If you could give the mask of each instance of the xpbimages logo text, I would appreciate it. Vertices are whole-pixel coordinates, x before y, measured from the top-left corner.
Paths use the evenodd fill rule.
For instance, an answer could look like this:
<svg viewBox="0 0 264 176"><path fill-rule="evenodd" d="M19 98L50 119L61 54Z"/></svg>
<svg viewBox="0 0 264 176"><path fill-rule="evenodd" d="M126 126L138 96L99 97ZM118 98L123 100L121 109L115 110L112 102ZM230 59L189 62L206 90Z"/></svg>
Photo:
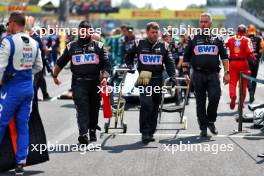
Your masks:
<svg viewBox="0 0 264 176"><path fill-rule="evenodd" d="M100 28L87 28L69 27L61 27L57 26L57 25L53 27L49 25L47 27L43 28L33 28L33 33L37 33L41 36L40 37L52 35L59 35L64 34L68 36L80 36L81 38L85 38L87 34L88 35L93 35L95 33L100 34L102 33L102 29Z"/></svg>
<svg viewBox="0 0 264 176"><path fill-rule="evenodd" d="M145 96L151 96L153 93L158 94L165 94L169 93L168 87L169 88L172 86L137 86L137 89L139 93L143 93L147 95ZM126 92L133 93L131 92L135 89L131 89L130 87L125 87L121 88L121 86L117 84L114 84L114 86L107 86L106 90L103 86L97 86L98 88L98 92L96 93L101 93L106 94L108 95L113 93L114 94L118 94L122 92Z"/></svg>
<svg viewBox="0 0 264 176"><path fill-rule="evenodd" d="M191 143L191 141L187 141L187 143L182 141L178 142L180 143L174 144L163 144L162 147L162 151L167 152L169 152L173 155L177 153L175 152L207 152L215 155L219 153L220 152L233 152L234 150L234 145L232 144L217 144L199 143Z"/></svg>
<svg viewBox="0 0 264 176"><path fill-rule="evenodd" d="M188 35L186 36L195 35L203 35L201 34L208 35L216 36L219 35L226 35L231 36L229 35L234 35L235 31L234 28L203 28L205 29L193 27L189 25L185 26L181 25L178 27L167 27L162 29L162 34L165 35L172 35L172 37L177 36L183 36Z"/></svg>
<svg viewBox="0 0 264 176"><path fill-rule="evenodd" d="M86 154L88 152L97 152L102 150L101 144L95 144L91 143L87 145L85 144L62 144L57 141L54 143L50 143L52 142L48 141L47 144L31 144L31 151L34 152L38 152L42 155L45 151L52 152L78 152L82 155Z"/></svg>

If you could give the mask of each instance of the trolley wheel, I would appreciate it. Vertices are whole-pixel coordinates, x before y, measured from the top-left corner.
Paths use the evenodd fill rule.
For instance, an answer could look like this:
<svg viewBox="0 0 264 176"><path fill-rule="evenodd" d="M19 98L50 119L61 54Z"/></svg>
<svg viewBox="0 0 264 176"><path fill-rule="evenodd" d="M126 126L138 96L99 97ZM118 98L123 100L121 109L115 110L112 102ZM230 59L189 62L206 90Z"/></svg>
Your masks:
<svg viewBox="0 0 264 176"><path fill-rule="evenodd" d="M127 124L123 124L123 133L126 133L127 131Z"/></svg>
<svg viewBox="0 0 264 176"><path fill-rule="evenodd" d="M109 129L109 123L105 123L104 127L105 131L105 133L108 133Z"/></svg>

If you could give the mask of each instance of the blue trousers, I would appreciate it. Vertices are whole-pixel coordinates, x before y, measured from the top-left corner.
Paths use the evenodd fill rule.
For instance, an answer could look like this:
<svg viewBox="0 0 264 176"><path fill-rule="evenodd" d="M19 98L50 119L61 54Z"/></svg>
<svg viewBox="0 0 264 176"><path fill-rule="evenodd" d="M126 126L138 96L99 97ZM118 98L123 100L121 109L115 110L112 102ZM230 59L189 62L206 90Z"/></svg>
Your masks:
<svg viewBox="0 0 264 176"><path fill-rule="evenodd" d="M2 141L5 134L6 127L8 126L12 118L15 117L17 134L17 147L16 160L17 164L26 164L26 159L28 154L29 136L29 129L28 125L33 97L34 95L33 84L31 80L27 81L17 81L13 80L3 85L0 89L0 145Z"/></svg>

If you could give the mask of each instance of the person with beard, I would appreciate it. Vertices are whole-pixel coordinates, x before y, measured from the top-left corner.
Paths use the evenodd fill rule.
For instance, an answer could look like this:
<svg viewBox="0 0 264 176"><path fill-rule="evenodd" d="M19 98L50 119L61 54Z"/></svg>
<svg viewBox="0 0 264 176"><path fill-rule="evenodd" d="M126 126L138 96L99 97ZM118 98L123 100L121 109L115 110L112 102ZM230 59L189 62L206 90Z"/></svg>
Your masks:
<svg viewBox="0 0 264 176"><path fill-rule="evenodd" d="M141 104L139 121L140 125L140 132L142 135L142 143L147 144L155 140L153 136L156 130L159 107L161 102L163 78L164 64L167 72L170 78L170 82L174 87L176 82L175 77L176 77L175 70L175 64L168 44L162 41L158 40L160 27L157 22L151 22L146 25L147 38L140 40L136 40L132 46L128 51L126 57L126 63L129 69L134 68L134 60L135 56L138 60L137 68L139 73L139 77L137 83L138 88L141 89L140 94L140 106ZM152 92L148 93L149 88Z"/></svg>
<svg viewBox="0 0 264 176"><path fill-rule="evenodd" d="M54 71L53 77L55 84L59 85L61 83L58 78L59 73L70 60L71 64L72 78L72 83L73 99L76 107L77 115L77 121L79 129L79 135L78 140L80 144L84 144L88 145L89 141L87 134L89 129L90 141L96 141L96 130L97 128L100 104L100 92L98 87L100 86L100 73L104 79L109 76L110 68L110 63L108 59L108 55L104 47L103 43L92 40L91 37L92 26L89 22L85 20L79 24L79 35L78 40L68 43L62 55L58 60L55 66Z"/></svg>
<svg viewBox="0 0 264 176"><path fill-rule="evenodd" d="M208 13L203 13L200 17L199 26L200 34L190 36L185 51L184 55L183 72L186 79L189 79L188 74L188 69L191 64L194 71L193 72L191 80L193 83L195 93L196 101L196 106L198 121L200 127L201 133L200 132L201 137L207 137L207 127L213 133L211 134L217 135L218 133L214 123L216 122L218 105L221 95L221 90L219 78L220 67L220 63L219 56L221 57L222 63L224 67L224 75L223 80L226 85L229 81L229 65L228 56L222 38L219 36L211 36L210 31L212 24L212 16ZM206 104L207 94L208 96L208 106L206 109Z"/></svg>

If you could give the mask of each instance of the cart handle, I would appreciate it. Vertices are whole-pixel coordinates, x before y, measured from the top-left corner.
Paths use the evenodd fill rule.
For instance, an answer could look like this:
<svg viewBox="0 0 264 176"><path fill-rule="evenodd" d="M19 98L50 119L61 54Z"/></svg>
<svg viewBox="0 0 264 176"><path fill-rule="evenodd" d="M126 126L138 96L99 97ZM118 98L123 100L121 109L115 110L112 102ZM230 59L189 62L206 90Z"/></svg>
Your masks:
<svg viewBox="0 0 264 176"><path fill-rule="evenodd" d="M116 73L118 71L136 71L136 69L122 68L117 68L115 69Z"/></svg>
<svg viewBox="0 0 264 176"><path fill-rule="evenodd" d="M174 79L179 80L188 80L186 78L182 77L177 77ZM167 84L169 82L170 78L167 78L164 80L164 84Z"/></svg>

